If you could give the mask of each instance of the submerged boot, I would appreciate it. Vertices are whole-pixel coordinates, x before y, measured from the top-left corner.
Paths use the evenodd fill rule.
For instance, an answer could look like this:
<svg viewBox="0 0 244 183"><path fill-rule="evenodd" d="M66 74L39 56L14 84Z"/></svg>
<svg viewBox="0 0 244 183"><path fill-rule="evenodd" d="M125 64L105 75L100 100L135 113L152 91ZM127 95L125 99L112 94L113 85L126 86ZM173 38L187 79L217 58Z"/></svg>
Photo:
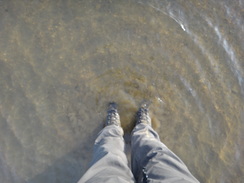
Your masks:
<svg viewBox="0 0 244 183"><path fill-rule="evenodd" d="M121 126L120 119L117 109L117 104L114 102L110 102L108 108L107 115L107 119L105 123L105 126L112 125L114 125Z"/></svg>
<svg viewBox="0 0 244 183"><path fill-rule="evenodd" d="M144 124L150 125L151 127L151 119L149 115L149 111L148 107L149 108L147 104L143 104L139 109L136 116L136 125L139 124L143 123Z"/></svg>

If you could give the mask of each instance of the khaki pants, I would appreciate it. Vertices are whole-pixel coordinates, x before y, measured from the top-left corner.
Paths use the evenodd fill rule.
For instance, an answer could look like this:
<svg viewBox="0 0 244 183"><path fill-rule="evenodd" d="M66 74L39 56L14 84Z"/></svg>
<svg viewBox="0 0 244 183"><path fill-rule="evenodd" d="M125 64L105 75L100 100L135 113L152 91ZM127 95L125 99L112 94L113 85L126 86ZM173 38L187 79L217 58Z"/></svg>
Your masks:
<svg viewBox="0 0 244 183"><path fill-rule="evenodd" d="M189 171L184 163L170 150L161 142L158 135L149 125L143 124L137 124L132 133L131 145L132 151L132 172L128 165L128 161L124 152L125 143L123 137L123 131L121 127L114 125L106 126L99 134L94 145L94 153L91 166L83 176L78 183L97 183L101 182L121 183L140 182L138 183L151 182L199 182Z"/></svg>

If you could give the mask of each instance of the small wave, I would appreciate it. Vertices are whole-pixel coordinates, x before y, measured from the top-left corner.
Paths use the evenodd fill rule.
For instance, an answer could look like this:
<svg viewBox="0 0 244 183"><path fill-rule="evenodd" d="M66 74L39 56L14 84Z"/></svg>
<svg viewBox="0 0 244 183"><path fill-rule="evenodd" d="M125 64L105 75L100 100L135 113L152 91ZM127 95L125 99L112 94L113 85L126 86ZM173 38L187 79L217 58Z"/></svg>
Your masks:
<svg viewBox="0 0 244 183"><path fill-rule="evenodd" d="M169 7L168 5L167 8L167 12L162 9L159 7L157 7L149 3L146 4L157 11L161 12L162 13L167 16L168 16L173 19L176 23L180 25L181 29L184 31L186 31L187 28L186 25L183 24L184 20L183 22L182 18L181 19L179 18L178 17L184 17L182 13L183 12L179 12L180 16L177 17L174 13L172 11ZM143 4L145 3L139 2L137 3Z"/></svg>
<svg viewBox="0 0 244 183"><path fill-rule="evenodd" d="M213 25L213 23L206 17L205 19L209 26L213 29L217 36L221 46L223 47L225 51L229 58L230 59L226 59L231 70L233 74L234 74L238 81L239 85L241 89L242 94L244 95L244 79L243 81L244 76L243 72L239 63L239 61L236 56L234 49L232 47L228 42L224 36L219 30L218 26Z"/></svg>
<svg viewBox="0 0 244 183"><path fill-rule="evenodd" d="M191 94L193 98L194 98L196 103L198 107L203 114L204 110L204 109L201 101L196 91L184 77L180 76L179 77L181 81L185 87Z"/></svg>

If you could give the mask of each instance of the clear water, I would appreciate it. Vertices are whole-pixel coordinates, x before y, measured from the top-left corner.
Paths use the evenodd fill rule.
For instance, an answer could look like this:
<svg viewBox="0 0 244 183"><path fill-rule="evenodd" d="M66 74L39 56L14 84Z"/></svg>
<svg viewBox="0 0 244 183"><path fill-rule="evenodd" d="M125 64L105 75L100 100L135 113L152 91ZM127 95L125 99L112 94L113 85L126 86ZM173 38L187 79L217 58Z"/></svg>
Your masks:
<svg viewBox="0 0 244 183"><path fill-rule="evenodd" d="M244 178L244 22L244 0L201 1L137 0L99 0L86 1L78 0L36 0L30 1L0 0L0 183L7 183L75 183L85 172L91 158L93 142L97 133L102 127L106 112L106 104L112 100L118 102L123 126L127 132L133 127L134 114L142 100L150 101L153 124L165 144L182 158L194 175L202 182L242 182Z"/></svg>

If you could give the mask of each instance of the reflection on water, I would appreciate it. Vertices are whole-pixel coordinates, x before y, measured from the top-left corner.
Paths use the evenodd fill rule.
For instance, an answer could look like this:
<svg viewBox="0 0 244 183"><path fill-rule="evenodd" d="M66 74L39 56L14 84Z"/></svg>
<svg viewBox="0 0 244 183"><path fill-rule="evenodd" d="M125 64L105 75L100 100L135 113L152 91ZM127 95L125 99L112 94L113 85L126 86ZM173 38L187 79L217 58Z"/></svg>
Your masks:
<svg viewBox="0 0 244 183"><path fill-rule="evenodd" d="M151 111L154 125L164 143L183 159L193 174L202 182L241 182L244 177L244 134L244 79L244 65L243 61L244 37L243 1L180 1L155 0L97 1L51 0L21 2L0 0L0 182L8 183L67 182L76 182L86 170L91 157L92 145L97 133L102 127L106 112L106 104L110 101L118 102L123 127L128 133L133 126L134 115L140 103L145 100L151 103Z"/></svg>

